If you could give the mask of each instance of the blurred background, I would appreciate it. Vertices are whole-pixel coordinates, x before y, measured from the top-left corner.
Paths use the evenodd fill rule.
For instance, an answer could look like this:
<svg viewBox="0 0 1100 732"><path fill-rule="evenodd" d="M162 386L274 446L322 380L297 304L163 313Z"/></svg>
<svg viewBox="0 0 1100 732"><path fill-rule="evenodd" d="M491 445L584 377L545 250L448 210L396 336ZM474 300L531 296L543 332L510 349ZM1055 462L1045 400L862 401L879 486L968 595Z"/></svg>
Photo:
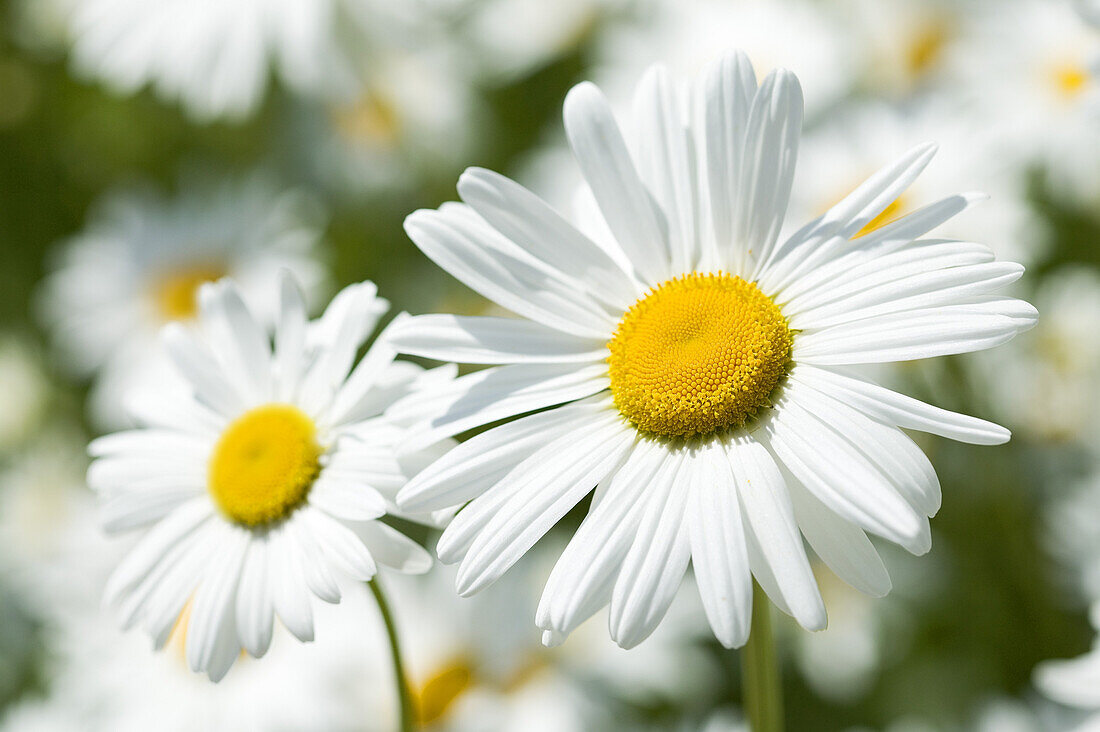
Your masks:
<svg viewBox="0 0 1100 732"><path fill-rule="evenodd" d="M924 176L872 226L952 193L981 189L992 197L945 226L940 234L980 242L1029 268L1017 289L1042 313L1037 328L993 352L906 364L875 376L927 402L1001 422L1015 433L1007 446L975 447L919 435L940 475L944 494L930 555L917 559L881 545L895 590L882 601L864 597L821 569L830 628L808 635L784 617L778 621L788 724L791 730L1062 730L1100 722L1100 657L1094 658L1090 607L1100 594L1100 4L1055 0L556 0L0 0L0 730L390 730L397 723L387 645L376 610L365 592L323 609L314 645L279 637L265 659L244 659L217 687L187 670L178 638L157 655L140 633L123 633L99 602L104 579L131 540L103 537L84 478L86 440L126 425L123 393L157 374L156 331L164 322L192 317L196 285L228 274L238 279L260 307L275 271L288 266L303 282L315 308L344 284L371 278L398 311L482 313L488 305L437 269L405 238L401 222L410 211L450 201L461 169L476 164L513 176L567 213L578 179L565 143L559 110L568 87L584 78L598 82L628 118L633 83L655 61L686 77L731 46L747 50L761 76L776 65L795 70L805 89L807 115L789 221L795 226L825 210L875 170L920 141L937 141L941 150ZM532 620L538 593L582 506L503 581L470 601L455 597L449 567L419 579L384 576L408 653L421 723L438 730L742 730L738 653L721 649L707 630L690 577L659 632L633 652L616 649L598 615L558 649L543 649Z"/></svg>

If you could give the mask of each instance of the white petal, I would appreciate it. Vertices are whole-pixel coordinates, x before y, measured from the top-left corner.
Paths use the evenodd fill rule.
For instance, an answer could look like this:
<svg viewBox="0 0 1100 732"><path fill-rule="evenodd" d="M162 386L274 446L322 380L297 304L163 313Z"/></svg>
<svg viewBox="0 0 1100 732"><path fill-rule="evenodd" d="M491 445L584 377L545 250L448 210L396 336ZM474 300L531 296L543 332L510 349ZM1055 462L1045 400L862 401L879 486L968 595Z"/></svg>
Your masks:
<svg viewBox="0 0 1100 732"><path fill-rule="evenodd" d="M355 532L377 562L401 572L411 574L423 574L433 567L433 559L427 550L397 530L379 521L352 524L350 528Z"/></svg>
<svg viewBox="0 0 1100 732"><path fill-rule="evenodd" d="M431 444L439 440L494 421L584 398L606 389L609 383L606 363L588 365L566 364L521 364L490 368L458 378L443 391L415 394L394 404L387 410L388 414L422 417L426 421L410 428L410 439L405 447L410 450Z"/></svg>
<svg viewBox="0 0 1100 732"><path fill-rule="evenodd" d="M259 658L266 653L271 641L273 628L274 608L270 584L267 553L268 549L266 536L259 535L252 538L242 569L236 603L236 623L242 646L254 657Z"/></svg>
<svg viewBox="0 0 1100 732"><path fill-rule="evenodd" d="M298 567L307 587L322 601L330 603L339 603L342 594L336 579L330 570L330 562L319 542L313 535L310 527L297 516L285 522L285 538L290 551L298 558Z"/></svg>
<svg viewBox="0 0 1100 732"><path fill-rule="evenodd" d="M236 416L246 408L246 402L236 387L228 379L208 349L202 344L183 326L177 323L171 323L162 330L162 342L169 356L178 370L190 383L198 400L224 416Z"/></svg>
<svg viewBox="0 0 1100 732"><path fill-rule="evenodd" d="M129 491L106 499L100 504L99 511L102 528L109 533L121 532L143 527L160 520L180 506L191 499L203 494L204 490L202 486L186 486L157 490Z"/></svg>
<svg viewBox="0 0 1100 732"><path fill-rule="evenodd" d="M1037 666L1034 673L1035 685L1046 695L1060 703L1083 708L1095 708L1100 702L1100 650L1095 650L1071 660L1045 661Z"/></svg>
<svg viewBox="0 0 1100 732"><path fill-rule="evenodd" d="M655 202L638 175L607 100L595 85L585 81L573 87L566 97L563 111L566 133L578 164L611 231L642 279L649 285L655 285L667 278L669 262L665 231Z"/></svg>
<svg viewBox="0 0 1100 732"><path fill-rule="evenodd" d="M984 264L967 265L914 275L903 279L867 288L816 307L798 308L792 305L784 310L792 313L790 324L792 328L805 331L824 328L879 316L958 303L966 298L990 293L1015 281L1023 274L1023 266L1010 262L992 262Z"/></svg>
<svg viewBox="0 0 1100 732"><path fill-rule="evenodd" d="M890 590L892 585L888 572L874 547L863 531L855 525L841 518L795 481L787 481L796 519L806 539L818 556L836 575L856 589L874 597L884 597Z"/></svg>
<svg viewBox="0 0 1100 732"><path fill-rule="evenodd" d="M904 547L914 554L924 554L930 547L930 536L927 519L914 509L903 499L887 476L831 427L790 400L784 399L775 411L775 416L757 434L800 482L824 503L843 517L872 532Z"/></svg>
<svg viewBox="0 0 1100 732"><path fill-rule="evenodd" d="M763 574L758 568L760 563L754 563L753 570L761 584L780 608L790 613L807 630L822 630L826 624L825 609L804 549L785 482L773 458L765 447L750 436L732 439L727 446L741 504L746 533L754 543L769 571ZM774 580L774 588L768 586L768 575Z"/></svg>
<svg viewBox="0 0 1100 732"><path fill-rule="evenodd" d="M669 454L657 474L650 478L646 509L624 561L612 593L609 618L610 636L623 648L632 648L649 637L666 614L686 571L691 555L688 533L683 520L690 487L682 470L685 455L679 451Z"/></svg>
<svg viewBox="0 0 1100 732"><path fill-rule="evenodd" d="M712 440L690 459L690 497L685 517L690 535L692 564L705 613L718 641L728 648L740 647L747 641L751 620L752 580L736 483L727 452L718 440Z"/></svg>
<svg viewBox="0 0 1100 732"><path fill-rule="evenodd" d="M866 413L873 418L909 429L918 430L972 444L996 445L1008 442L1010 431L991 422L941 409L859 378L830 369L799 365L797 369L799 379Z"/></svg>
<svg viewBox="0 0 1100 732"><path fill-rule="evenodd" d="M555 565L543 591L536 615L536 625L562 639L608 602L621 565L633 541L647 503L645 499L652 478L666 458L667 451L664 445L656 441L643 439L638 441L619 469L608 475L596 490L603 495L599 502L595 502Z"/></svg>
<svg viewBox="0 0 1100 732"><path fill-rule="evenodd" d="M707 184L704 188L712 233L703 240L706 244L702 265L710 269L720 268L724 259L718 257L718 249L728 250L730 242L735 242L734 231L740 228L733 218L740 213L734 204L740 191L742 152L749 112L757 87L755 73L747 56L741 52L735 52L711 64L704 73L701 100L704 136L701 162L706 168Z"/></svg>
<svg viewBox="0 0 1100 732"><path fill-rule="evenodd" d="M895 427L875 421L856 409L834 398L827 392L819 392L792 375L791 387L787 392L788 396L813 413L823 422L832 426L841 435L875 464L914 508L928 516L936 515L941 503L940 485L932 464L911 439Z"/></svg>
<svg viewBox="0 0 1100 732"><path fill-rule="evenodd" d="M619 463L634 438L633 430L624 426L618 413L609 413L605 416L594 417L590 423L547 445L515 469L501 483L517 483L518 489L491 519L473 542L457 573L456 588L460 595L467 596L483 588L497 579Z"/></svg>
<svg viewBox="0 0 1100 732"><path fill-rule="evenodd" d="M284 270L280 275L279 285L280 289L278 319L276 324L274 361L277 381L276 398L284 402L293 400L296 396L300 380L306 364L305 355L305 342L308 317L304 298L298 285L291 274Z"/></svg>
<svg viewBox="0 0 1100 732"><path fill-rule="evenodd" d="M379 518L386 514L386 501L371 485L342 480L332 477L326 468L312 486L308 499L309 504L315 506L336 518L353 521L365 521Z"/></svg>
<svg viewBox="0 0 1100 732"><path fill-rule="evenodd" d="M112 603L143 579L172 547L198 529L213 514L213 508L207 497L201 497L178 508L150 530L126 556L111 575L104 592L106 601Z"/></svg>
<svg viewBox="0 0 1100 732"><path fill-rule="evenodd" d="M634 101L635 117L638 121L637 140L635 151L639 174L656 201L667 229L671 275L694 271L699 259L699 234L696 223L699 219L697 181L691 136L666 68L657 64L647 71L638 85Z"/></svg>
<svg viewBox="0 0 1100 732"><path fill-rule="evenodd" d="M509 471L537 450L571 429L586 417L608 408L603 402L593 403L586 401L533 414L483 432L458 445L437 461L416 475L398 494L398 503L403 509L411 511L428 511L459 505L475 498L506 475Z"/></svg>
<svg viewBox="0 0 1100 732"><path fill-rule="evenodd" d="M734 241L739 250L730 260L738 272L757 272L760 266L768 261L785 218L797 157L803 115L803 96L797 77L789 71L780 69L770 73L756 93L749 115L742 156L740 188L733 200L738 209Z"/></svg>
<svg viewBox="0 0 1100 732"><path fill-rule="evenodd" d="M632 305L638 294L638 287L601 248L553 210L538 197L519 184L494 172L480 168L468 168L459 179L458 188L461 197L491 225L502 234L548 265L584 283L591 294L616 308L623 310Z"/></svg>
<svg viewBox="0 0 1100 732"><path fill-rule="evenodd" d="M219 560L208 567L208 574L196 593L192 609L186 643L186 654L189 665L194 672L212 670L218 637L224 623L232 622L237 584L248 543L248 533L243 530L227 528L217 539L220 543Z"/></svg>
<svg viewBox="0 0 1100 732"><path fill-rule="evenodd" d="M275 611L285 627L299 640L305 642L312 641L314 636L313 613L310 599L311 593L306 583L301 565L301 559L293 550L293 546L286 532L286 524L270 532L267 537L269 553L268 558L268 574Z"/></svg>
<svg viewBox="0 0 1100 732"><path fill-rule="evenodd" d="M200 462L205 462L213 443L209 438L175 430L153 429L138 429L114 433L97 438L88 445L88 454L93 457L116 455L120 457L137 457L136 453L141 453L140 457L159 458L166 453L173 457Z"/></svg>
<svg viewBox="0 0 1100 732"><path fill-rule="evenodd" d="M402 353L445 361L477 364L587 362L599 361L607 356L606 340L583 339L525 320L496 317L475 317L437 314L417 316L409 319L390 333L390 340L393 346Z"/></svg>
<svg viewBox="0 0 1100 732"><path fill-rule="evenodd" d="M1011 340L1020 330L1019 322L999 314L989 314L965 305L951 305L932 309L889 314L798 335L791 355L796 362L822 366L911 360L976 351L991 348Z"/></svg>
<svg viewBox="0 0 1100 732"><path fill-rule="evenodd" d="M409 236L430 259L468 287L512 312L558 330L585 338L609 338L616 324L603 307L589 297L583 284L553 271L497 232L470 210L461 204L443 205L438 211L421 210L413 213L405 220L405 228Z"/></svg>
<svg viewBox="0 0 1100 732"><path fill-rule="evenodd" d="M354 579L365 582L373 578L377 571L377 567L367 548L351 529L327 515L308 506L300 508L297 515L307 523L312 536L319 542L329 558Z"/></svg>
<svg viewBox="0 0 1100 732"><path fill-rule="evenodd" d="M370 400L370 393L374 387L392 367L397 353L390 339L390 334L410 318L406 313L399 313L381 333L339 388L330 408L321 421L326 428L351 421L359 414L364 413L364 403Z"/></svg>
<svg viewBox="0 0 1100 732"><path fill-rule="evenodd" d="M239 388L253 403L270 400L271 352L267 333L261 328L244 302L236 285L231 280L223 280L212 285L205 285L200 291L200 303L203 308L201 316L203 325L208 332L211 343L225 343L226 347L214 354L225 365L227 373L234 377Z"/></svg>

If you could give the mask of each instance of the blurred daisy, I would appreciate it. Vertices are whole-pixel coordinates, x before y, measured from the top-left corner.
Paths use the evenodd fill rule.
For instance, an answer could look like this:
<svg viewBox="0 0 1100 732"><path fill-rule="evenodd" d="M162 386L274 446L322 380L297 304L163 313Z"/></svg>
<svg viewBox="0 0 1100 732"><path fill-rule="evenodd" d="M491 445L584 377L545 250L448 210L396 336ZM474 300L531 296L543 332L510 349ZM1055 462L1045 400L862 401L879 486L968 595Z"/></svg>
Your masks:
<svg viewBox="0 0 1100 732"><path fill-rule="evenodd" d="M796 160L802 113L801 88L791 72L775 71L758 89L749 59L737 53L712 64L695 90L700 116L691 124L665 71L653 68L638 87L633 156L600 90L588 83L575 87L565 101L565 128L599 214L585 236L524 188L488 170L469 169L457 186L465 202L410 215L406 230L425 254L469 287L519 315L520 319L428 315L406 320L391 332L396 349L425 357L500 366L457 378L447 398L406 398L394 409L423 418L423 443L493 422L535 412L469 439L415 478L398 496L406 510L440 509L469 502L439 539L438 554L445 563L459 562L457 591L470 596L493 582L596 486L590 511L552 571L535 619L553 644L610 601L610 636L623 647L634 647L658 627L691 561L710 625L723 645L740 646L748 637L753 575L777 605L811 630L825 627L825 611L799 532L839 576L870 595L884 595L890 580L865 530L920 554L930 549L929 517L939 508L939 486L932 466L900 426L981 444L1003 443L1009 432L988 422L938 409L864 381L846 367L973 351L1001 344L1035 323L1034 308L994 292L1021 276L1022 266L996 261L980 244L919 238L969 206L975 196L948 196L866 236L854 237L902 193L931 159L933 146L919 145L790 237L779 241Z"/></svg>
<svg viewBox="0 0 1100 732"><path fill-rule="evenodd" d="M732 47L743 49L755 62L759 73L781 66L794 72L807 86L806 109L812 116L835 102L850 89L854 76L853 59L838 17L821 4L804 0L694 0L688 3L671 0L658 0L641 5L644 9L637 21L613 26L601 37L597 47L596 71L600 84L615 99L620 90L628 94L639 76L652 62L655 57L663 59L674 75L694 77L710 62L724 55Z"/></svg>
<svg viewBox="0 0 1100 732"><path fill-rule="evenodd" d="M272 68L284 83L297 92L330 96L348 93L356 83L354 64L362 42L360 0L222 0L163 0L153 3L137 0L60 0L67 9L74 67L80 74L101 80L117 93L132 94L149 84L162 99L180 102L194 119L244 118L262 102Z"/></svg>
<svg viewBox="0 0 1100 732"><path fill-rule="evenodd" d="M990 201L969 209L943 226L941 234L970 241L990 241L998 256L1029 263L1041 256L1042 231L1026 200L1026 180L1019 170L1005 165L989 142L986 128L975 114L941 98L927 101L918 108L902 111L886 104L873 102L853 104L826 119L803 137L801 161L792 189L791 212L807 219L821 214L871 175L909 148L913 139L926 136L936 140L941 153L920 178L886 207L861 233L869 233L936 200L943 190L981 190L991 195Z"/></svg>
<svg viewBox="0 0 1100 732"><path fill-rule="evenodd" d="M264 655L270 642L274 615L301 641L313 638L312 595L333 603L342 597L333 572L364 581L372 579L378 562L407 572L425 572L432 563L425 549L376 519L396 511L392 499L410 471L435 454L412 452L399 461L396 452L405 435L398 421L381 415L389 404L412 389L449 378L448 369L425 376L417 366L393 363L394 352L377 342L356 365L356 354L388 307L370 282L343 289L318 321L308 325L301 294L289 275L281 277L279 314L273 347L232 281L223 280L200 289L200 327L195 333L175 323L164 330L164 346L189 387L187 395L149 398L138 404L142 428L97 439L90 446L89 485L101 495L103 523L109 532L149 529L108 581L106 600L120 607L124 626L141 625L162 647L186 603L192 602L185 653L192 668L220 680L243 648L256 657Z"/></svg>
<svg viewBox="0 0 1100 732"><path fill-rule="evenodd" d="M1100 31L1082 22L1069 0L1023 0L1013 4L1010 13L997 3L990 3L959 52L962 92L977 109L985 110L989 121L986 132L999 155L1021 166L1041 164L1050 168L1050 181L1060 196L1094 203L1100 196L1100 185L1095 172L1100 162L1100 140L1095 131L1100 119L1100 86L1097 82L1097 72L1100 67Z"/></svg>
<svg viewBox="0 0 1100 732"><path fill-rule="evenodd" d="M1034 298L1044 314L1043 322L1033 332L1012 344L1009 358L981 358L977 362L982 369L997 412L1009 425L1032 438L1052 442L1078 442L1095 445L1095 435L1100 427L1094 406L1100 402L1100 275L1091 267L1073 266L1060 269L1046 275Z"/></svg>
<svg viewBox="0 0 1100 732"><path fill-rule="evenodd" d="M161 389L170 366L155 342L158 331L167 321L191 321L197 313L196 292L202 284L227 276L234 278L253 312L265 326L273 322L277 308L270 284L281 270L289 270L304 287L308 304L318 303L327 287L327 275L320 257L321 218L313 202L298 192L278 190L259 176L208 187L197 181L185 181L183 193L171 200L146 192L113 193L98 205L87 228L64 245L53 273L48 276L39 294L40 313L61 355L59 361L78 375L96 375L90 403L92 418L108 427L125 426L124 393L139 388Z"/></svg>
<svg viewBox="0 0 1100 732"><path fill-rule="evenodd" d="M970 32L973 12L964 4L941 0L912 3L905 0L843 0L837 6L849 22L845 24L848 34L846 45L856 50L853 65L858 71L858 85L875 97L896 100L900 100L943 87L955 74L955 45Z"/></svg>
<svg viewBox="0 0 1100 732"><path fill-rule="evenodd" d="M216 686L190 672L185 656L186 628L183 622L173 631L162 654L150 654L145 640L107 626L96 604L82 605L80 615L51 620L48 636L51 681L46 696L17 706L1 730L55 729L59 732L126 732L153 729L163 732L220 732L285 730L325 732L357 732L365 729L364 720L372 720L369 729L386 730L396 726L390 695L384 629L365 587L348 587L344 601L349 607L318 607L325 629L311 645L298 644L284 628L276 627L271 649L261 663L243 658L232 675Z"/></svg>

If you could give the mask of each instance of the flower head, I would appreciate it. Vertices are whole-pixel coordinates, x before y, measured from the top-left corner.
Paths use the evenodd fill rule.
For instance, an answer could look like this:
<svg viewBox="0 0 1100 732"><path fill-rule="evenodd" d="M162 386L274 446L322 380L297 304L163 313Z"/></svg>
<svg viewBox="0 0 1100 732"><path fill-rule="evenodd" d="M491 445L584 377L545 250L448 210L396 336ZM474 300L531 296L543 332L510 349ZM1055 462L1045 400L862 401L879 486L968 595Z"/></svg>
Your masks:
<svg viewBox="0 0 1100 732"><path fill-rule="evenodd" d="M984 245L923 236L979 198L951 195L861 236L861 232L896 200L932 158L934 146L922 144L877 173L821 216L780 240L802 126L802 94L796 77L780 69L758 85L748 58L737 53L716 61L690 90L677 89L660 67L647 72L635 96L635 137L627 144L600 90L587 83L572 89L565 102L565 129L590 193L578 229L516 183L486 170L469 169L457 186L464 202L410 215L406 231L426 255L464 283L520 318L425 315L396 325L390 340L403 353L496 366L455 379L446 398L408 398L394 408L421 417L424 443L494 421L520 417L469 439L413 479L399 494L399 504L414 511L465 504L437 544L441 560L459 563L457 590L468 595L492 583L595 486L590 510L551 573L535 619L551 644L609 602L611 636L629 648L648 636L662 619L690 562L694 567L707 617L719 641L731 647L745 642L749 629L753 578L807 629L824 628L826 614L801 538L845 581L873 596L890 590L889 578L867 532L921 554L930 548L929 518L940 506L939 484L928 460L901 427L980 444L1004 442L1009 432L988 422L932 407L874 384L850 371L850 366L968 352L999 345L1035 323L1033 307L995 292L1020 277L1022 266L998 262Z"/></svg>
<svg viewBox="0 0 1100 732"><path fill-rule="evenodd" d="M94 458L87 481L101 495L104 524L109 531L149 529L108 581L107 599L120 607L125 626L140 625L162 646L188 603L186 654L191 667L219 680L243 649L258 657L268 650L275 614L300 641L313 639L312 596L332 603L341 600L340 576L371 580L379 563L410 572L425 572L432 563L425 549L377 519L397 512L393 497L409 475L438 454L401 450L405 421L384 411L396 399L450 380L451 370L425 372L412 364L394 362L394 351L381 339L356 364L356 354L388 307L371 282L350 286L338 294L319 321L308 322L302 296L289 274L282 277L274 349L233 282L225 280L201 288L198 329L172 324L164 330L164 344L186 387L135 403L141 428L96 439L89 448Z"/></svg>

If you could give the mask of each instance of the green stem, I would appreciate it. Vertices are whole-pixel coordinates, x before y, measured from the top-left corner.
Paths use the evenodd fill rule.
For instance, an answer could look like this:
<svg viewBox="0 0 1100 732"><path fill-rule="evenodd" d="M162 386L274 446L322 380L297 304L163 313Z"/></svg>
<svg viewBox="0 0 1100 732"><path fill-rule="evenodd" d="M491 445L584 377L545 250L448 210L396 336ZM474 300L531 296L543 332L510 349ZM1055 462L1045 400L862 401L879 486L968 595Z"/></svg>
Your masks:
<svg viewBox="0 0 1100 732"><path fill-rule="evenodd" d="M780 677L771 625L771 611L770 602L761 588L754 581L753 606L750 636L742 652L742 701L752 732L783 732L783 710Z"/></svg>
<svg viewBox="0 0 1100 732"><path fill-rule="evenodd" d="M416 714L402 659L396 627L386 599L376 577L367 583L373 594L378 606L385 625L390 646L400 710L400 732L413 732L416 728Z"/></svg>

